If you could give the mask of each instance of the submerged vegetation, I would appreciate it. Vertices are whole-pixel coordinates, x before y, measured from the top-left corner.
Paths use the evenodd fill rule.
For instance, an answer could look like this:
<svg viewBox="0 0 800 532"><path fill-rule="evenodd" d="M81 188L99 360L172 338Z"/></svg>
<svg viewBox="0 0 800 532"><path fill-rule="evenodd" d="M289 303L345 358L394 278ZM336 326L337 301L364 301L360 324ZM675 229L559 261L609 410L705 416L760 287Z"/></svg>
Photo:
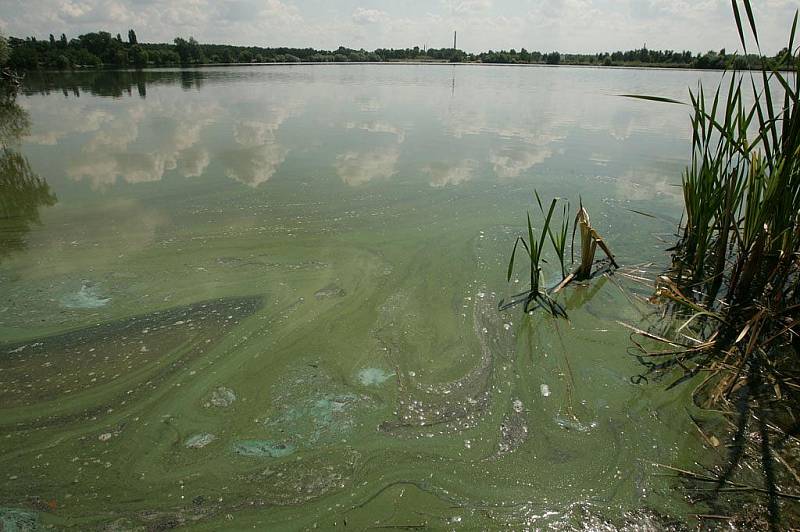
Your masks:
<svg viewBox="0 0 800 532"><path fill-rule="evenodd" d="M690 93L693 137L692 159L682 178L685 213L670 269L657 279L654 301L664 304L664 313L678 318L648 331L635 330L637 356L647 369L645 376L670 377L670 388L698 377L700 383L694 392L698 404L728 413L733 434L727 461L715 476L684 474L696 481L715 484L714 495L731 489L740 464L751 459L760 464L763 487L737 488L766 494L771 528L779 528L779 499L798 499L777 486L785 479L797 489L800 479L786 447L800 435L800 359L800 107L800 83L797 76L764 67L757 75L728 72L713 94L708 95L702 86ZM741 42L747 50L746 28L758 47L758 32L748 0L743 0L743 10L737 0L733 4ZM795 70L800 64L800 51L794 46L798 19L795 14L787 49Z"/></svg>

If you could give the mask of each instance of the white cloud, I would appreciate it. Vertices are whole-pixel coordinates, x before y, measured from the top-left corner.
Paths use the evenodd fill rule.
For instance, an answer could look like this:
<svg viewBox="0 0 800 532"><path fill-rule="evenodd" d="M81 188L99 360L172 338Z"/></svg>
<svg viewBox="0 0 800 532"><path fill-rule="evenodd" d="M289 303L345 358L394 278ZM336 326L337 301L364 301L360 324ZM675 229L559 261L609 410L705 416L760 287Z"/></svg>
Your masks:
<svg viewBox="0 0 800 532"><path fill-rule="evenodd" d="M170 42L176 36L194 35L199 41L266 46L291 46L335 49L340 45L366 48L419 46L446 47L452 44L452 30L458 30L460 47L469 51L516 48L545 51L588 52L636 48L646 42L649 48L702 50L737 49L738 39L729 0L509 0L442 0L435 2L372 0L366 5L350 4L352 11L339 3L322 3L310 0L1 0L0 5L0 24L12 35L46 37L50 33L72 36L101 29L124 35L130 27L135 28L142 42ZM785 46L792 17L797 7L797 0L764 0L753 4L765 52L772 53Z"/></svg>
<svg viewBox="0 0 800 532"><path fill-rule="evenodd" d="M385 12L375 9L370 9L359 7L354 10L352 16L352 20L357 24L375 24L385 20L387 16Z"/></svg>
<svg viewBox="0 0 800 532"><path fill-rule="evenodd" d="M488 11L492 6L492 0L444 0L443 3L447 9L456 14L471 14Z"/></svg>

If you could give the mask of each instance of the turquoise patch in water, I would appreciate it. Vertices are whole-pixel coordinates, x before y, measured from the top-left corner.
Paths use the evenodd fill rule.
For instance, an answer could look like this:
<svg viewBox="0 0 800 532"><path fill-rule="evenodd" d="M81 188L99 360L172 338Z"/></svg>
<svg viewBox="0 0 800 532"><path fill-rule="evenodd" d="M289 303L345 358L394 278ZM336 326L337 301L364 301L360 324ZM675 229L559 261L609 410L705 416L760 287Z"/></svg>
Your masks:
<svg viewBox="0 0 800 532"><path fill-rule="evenodd" d="M100 308L106 305L112 299L100 297L95 287L88 284L84 283L78 292L63 296L61 300L63 306L72 309L91 309Z"/></svg>
<svg viewBox="0 0 800 532"><path fill-rule="evenodd" d="M295 452L294 446L288 444L278 443L266 440L243 440L234 443L233 448L234 453L242 456L257 457L267 457L278 458L290 455Z"/></svg>
<svg viewBox="0 0 800 532"><path fill-rule="evenodd" d="M285 409L281 415L265 421L266 427L281 427L281 431L292 435L305 445L318 443L322 440L328 440L336 438L352 428L354 421L352 410L360 405L361 401L357 395L347 393L343 394L327 394L310 399L303 405Z"/></svg>
<svg viewBox="0 0 800 532"><path fill-rule="evenodd" d="M359 371L358 378L362 385L367 386L377 386L383 384L385 381L394 376L394 373L389 373L379 368L365 368Z"/></svg>
<svg viewBox="0 0 800 532"><path fill-rule="evenodd" d="M39 519L36 513L14 508L0 508L0 529L4 532L31 532L39 529L38 523Z"/></svg>

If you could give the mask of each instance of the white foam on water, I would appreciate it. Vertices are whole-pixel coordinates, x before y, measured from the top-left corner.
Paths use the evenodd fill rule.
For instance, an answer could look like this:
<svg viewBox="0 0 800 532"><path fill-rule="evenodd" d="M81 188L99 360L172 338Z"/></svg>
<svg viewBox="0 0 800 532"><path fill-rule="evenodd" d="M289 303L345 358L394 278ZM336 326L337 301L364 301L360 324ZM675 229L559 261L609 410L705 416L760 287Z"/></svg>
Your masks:
<svg viewBox="0 0 800 532"><path fill-rule="evenodd" d="M377 386L382 384L390 378L394 376L394 373L389 373L379 368L364 368L359 371L358 378L361 384L365 386Z"/></svg>
<svg viewBox="0 0 800 532"><path fill-rule="evenodd" d="M104 298L99 295L95 287L85 282L77 292L63 296L61 300L62 305L66 308L75 309L90 309L101 308L111 301L111 298Z"/></svg>

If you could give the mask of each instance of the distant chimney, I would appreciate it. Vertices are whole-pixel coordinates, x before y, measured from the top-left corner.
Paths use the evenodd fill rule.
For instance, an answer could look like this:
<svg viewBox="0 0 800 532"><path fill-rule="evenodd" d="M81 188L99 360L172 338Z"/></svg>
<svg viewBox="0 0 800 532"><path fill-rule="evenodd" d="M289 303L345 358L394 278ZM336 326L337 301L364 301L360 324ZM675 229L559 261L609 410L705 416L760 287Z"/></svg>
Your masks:
<svg viewBox="0 0 800 532"><path fill-rule="evenodd" d="M456 50L457 48L457 31L454 31L454 40L453 49Z"/></svg>

